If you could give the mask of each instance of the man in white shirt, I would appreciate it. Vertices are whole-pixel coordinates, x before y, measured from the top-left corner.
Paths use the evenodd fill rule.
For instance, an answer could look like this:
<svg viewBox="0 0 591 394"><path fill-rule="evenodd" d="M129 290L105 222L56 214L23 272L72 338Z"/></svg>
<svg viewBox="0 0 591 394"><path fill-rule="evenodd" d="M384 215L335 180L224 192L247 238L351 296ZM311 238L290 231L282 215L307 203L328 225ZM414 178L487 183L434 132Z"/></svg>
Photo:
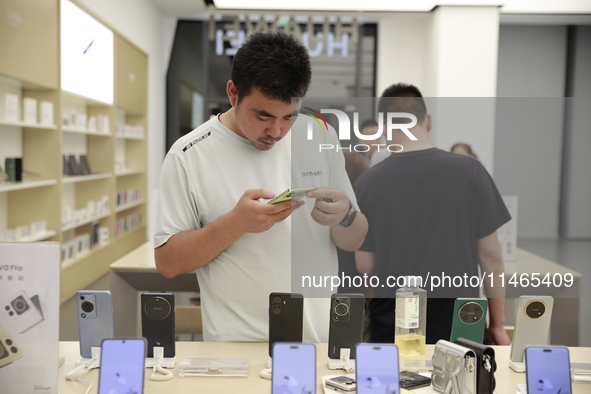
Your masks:
<svg viewBox="0 0 591 394"><path fill-rule="evenodd" d="M342 152L319 152L313 149L318 140L338 144L334 130L314 130L314 141L306 139L306 119L298 115L302 101L291 98L304 96L310 83L311 70L308 52L297 39L282 33L258 33L250 36L234 57L231 80L227 83L227 92L232 108L202 125L176 142L167 155L161 172L155 251L157 269L167 278L196 270L201 292L204 339L212 341L268 341L268 297L271 292L291 292L300 281L297 274L311 275L317 272L337 274L336 246L353 252L361 245L367 231L367 220L357 209L355 197L345 172ZM324 299L320 302L307 302L304 311L304 340L325 343L328 338L329 302ZM262 199L270 199L287 188L313 186L318 188L299 201L268 204Z"/></svg>

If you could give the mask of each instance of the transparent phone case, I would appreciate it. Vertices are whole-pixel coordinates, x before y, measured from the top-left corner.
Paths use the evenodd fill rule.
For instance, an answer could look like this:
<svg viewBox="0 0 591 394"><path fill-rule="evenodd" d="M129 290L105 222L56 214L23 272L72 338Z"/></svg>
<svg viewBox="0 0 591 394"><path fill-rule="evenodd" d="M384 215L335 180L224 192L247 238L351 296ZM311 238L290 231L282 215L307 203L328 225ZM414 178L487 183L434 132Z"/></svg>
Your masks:
<svg viewBox="0 0 591 394"><path fill-rule="evenodd" d="M182 361L179 366L178 373L179 377L244 377L244 378L248 377L249 369L249 359L215 358L189 358Z"/></svg>

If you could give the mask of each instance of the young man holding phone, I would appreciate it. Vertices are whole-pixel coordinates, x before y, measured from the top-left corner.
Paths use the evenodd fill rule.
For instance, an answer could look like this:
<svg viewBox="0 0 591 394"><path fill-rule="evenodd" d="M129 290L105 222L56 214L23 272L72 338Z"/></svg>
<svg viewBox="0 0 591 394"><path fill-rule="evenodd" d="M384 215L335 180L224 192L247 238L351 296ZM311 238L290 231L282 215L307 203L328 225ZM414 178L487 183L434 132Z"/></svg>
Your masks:
<svg viewBox="0 0 591 394"><path fill-rule="evenodd" d="M357 209L356 200L345 170L342 152L309 154L313 142L339 143L333 130L315 130L314 141L305 140L307 123L303 116L298 116L301 100L292 102L292 97L304 97L310 81L311 69L308 51L292 36L277 32L252 34L234 56L231 80L227 83L227 92L232 108L205 123L176 142L167 155L161 172L155 251L157 269L167 278L196 270L201 292L204 339L211 341L268 341L268 319L267 300L271 292L291 292L296 274L310 266L327 268L323 271L338 274L336 246L346 250L356 250L363 242L367 229L367 220ZM304 308L304 336L306 340L327 342L328 337L327 313L329 302L327 298L320 306ZM299 188L316 185L316 190L307 193L308 199L269 204L259 200L270 199L287 188Z"/></svg>

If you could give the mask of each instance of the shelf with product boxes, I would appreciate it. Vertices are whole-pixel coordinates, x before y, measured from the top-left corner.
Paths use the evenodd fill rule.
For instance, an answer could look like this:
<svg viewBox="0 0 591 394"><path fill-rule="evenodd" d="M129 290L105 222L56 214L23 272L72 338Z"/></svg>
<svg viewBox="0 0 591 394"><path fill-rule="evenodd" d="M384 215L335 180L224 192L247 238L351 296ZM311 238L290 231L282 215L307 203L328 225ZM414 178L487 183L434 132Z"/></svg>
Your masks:
<svg viewBox="0 0 591 394"><path fill-rule="evenodd" d="M27 21L16 30L8 24L0 24L0 47L4 48L0 61L0 195L0 241L17 242L53 241L62 243L61 303L71 300L77 290L87 287L108 273L110 264L147 241L145 222L147 186L147 55L88 11L75 0L22 0L11 4L11 10ZM73 38L98 33L90 52L80 55ZM116 205L113 199L119 192L134 190L135 198ZM124 230L117 233L118 224ZM7 163L8 175L4 172Z"/></svg>

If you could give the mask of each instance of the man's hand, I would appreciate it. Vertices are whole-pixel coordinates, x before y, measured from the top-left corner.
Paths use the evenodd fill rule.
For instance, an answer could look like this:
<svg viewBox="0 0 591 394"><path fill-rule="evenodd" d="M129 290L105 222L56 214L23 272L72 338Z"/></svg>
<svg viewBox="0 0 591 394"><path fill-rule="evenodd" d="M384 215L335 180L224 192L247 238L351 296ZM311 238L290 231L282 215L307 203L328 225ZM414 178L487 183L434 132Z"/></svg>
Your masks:
<svg viewBox="0 0 591 394"><path fill-rule="evenodd" d="M350 208L350 203L347 194L343 191L339 189L329 188L318 188L315 190L307 193L307 197L316 199L314 207L311 215L314 221L324 226L337 226L344 218Z"/></svg>
<svg viewBox="0 0 591 394"><path fill-rule="evenodd" d="M242 196L232 211L229 212L233 222L242 233L256 233L269 230L274 224L284 220L296 209L303 205L305 201L288 201L276 204L268 204L260 202L259 199L269 199L275 197L274 193L261 189L252 189L246 191Z"/></svg>
<svg viewBox="0 0 591 394"><path fill-rule="evenodd" d="M489 344L496 345L510 345L511 341L504 328L505 327L498 327L488 326L488 332Z"/></svg>

